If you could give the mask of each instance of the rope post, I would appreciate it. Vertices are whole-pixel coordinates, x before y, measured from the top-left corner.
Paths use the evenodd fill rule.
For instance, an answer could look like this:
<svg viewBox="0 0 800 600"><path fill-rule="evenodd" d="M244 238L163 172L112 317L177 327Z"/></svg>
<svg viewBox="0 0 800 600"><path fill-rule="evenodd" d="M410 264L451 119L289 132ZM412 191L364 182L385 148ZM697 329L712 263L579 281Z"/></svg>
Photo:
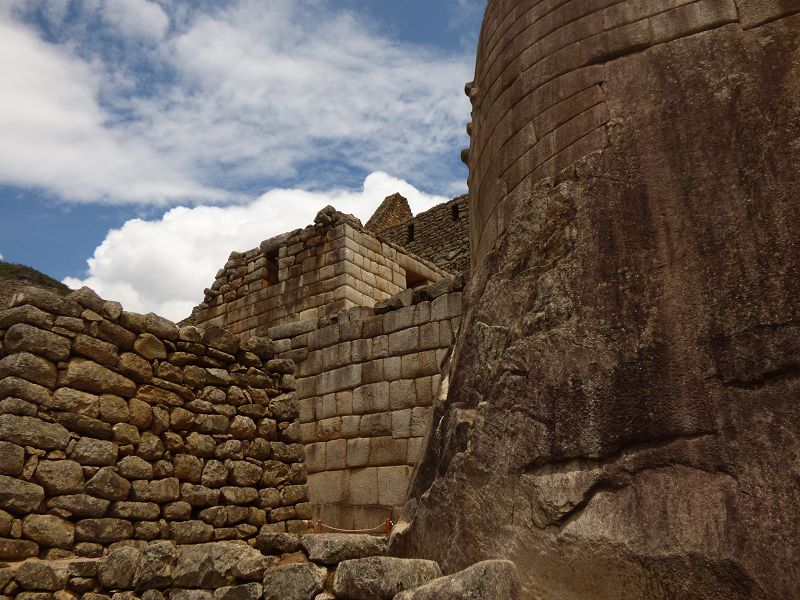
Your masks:
<svg viewBox="0 0 800 600"><path fill-rule="evenodd" d="M386 537L390 537L393 526L393 523L391 519L391 513L388 513L386 518L385 521L385 527Z"/></svg>
<svg viewBox="0 0 800 600"><path fill-rule="evenodd" d="M322 520L317 520L315 526L315 534L319 534L323 533L323 524Z"/></svg>

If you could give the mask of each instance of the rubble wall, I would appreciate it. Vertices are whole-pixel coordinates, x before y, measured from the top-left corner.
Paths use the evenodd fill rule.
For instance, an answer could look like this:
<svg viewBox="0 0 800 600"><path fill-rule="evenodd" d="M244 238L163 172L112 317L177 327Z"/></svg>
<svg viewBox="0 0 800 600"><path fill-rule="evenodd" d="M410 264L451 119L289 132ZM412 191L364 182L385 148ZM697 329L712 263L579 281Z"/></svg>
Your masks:
<svg viewBox="0 0 800 600"><path fill-rule="evenodd" d="M381 231L381 235L419 256L436 264L455 275L467 272L470 266L469 214L470 208L469 196L464 195L434 207L403 222Z"/></svg>
<svg viewBox="0 0 800 600"><path fill-rule="evenodd" d="M85 288L64 298L37 288L27 288L13 298L12 307L0 312L0 562L32 557L99 556L108 545L127 540L167 539L182 544L226 540L251 540L260 531L304 531L311 516L294 397L293 363L274 359L271 341L255 337L244 342L218 328L179 327L161 317L125 312L118 303L104 301Z"/></svg>
<svg viewBox="0 0 800 600"><path fill-rule="evenodd" d="M301 321L269 330L279 356L297 362L297 397L308 472L309 494L316 517L339 528L360 529L379 525L389 512L396 517L407 496L409 483L418 459L423 438L432 423L432 405L440 380L440 365L452 344L460 323L462 308L460 286L447 279L426 288L407 290L374 308L355 308L324 319Z"/></svg>

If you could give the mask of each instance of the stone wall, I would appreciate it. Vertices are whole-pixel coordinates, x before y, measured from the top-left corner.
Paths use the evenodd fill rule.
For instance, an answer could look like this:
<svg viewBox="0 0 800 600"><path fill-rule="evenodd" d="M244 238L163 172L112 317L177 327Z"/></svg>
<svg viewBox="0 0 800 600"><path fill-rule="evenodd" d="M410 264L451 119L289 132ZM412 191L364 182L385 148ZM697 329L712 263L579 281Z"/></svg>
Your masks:
<svg viewBox="0 0 800 600"><path fill-rule="evenodd" d="M315 319L357 306L371 306L406 288L408 280L434 282L447 274L431 263L412 255L390 241L384 241L362 228L356 220L329 207L321 212L313 225L264 242L259 247L243 253L233 253L224 267L218 274L211 288L206 290L204 302L194 310L190 323L218 325L243 338L252 335L264 335L270 327L298 320Z"/></svg>
<svg viewBox="0 0 800 600"><path fill-rule="evenodd" d="M409 219L382 231L381 235L411 252L439 266L448 272L455 275L468 272L470 264L470 242L469 238L470 204L468 196L464 195L434 207Z"/></svg>
<svg viewBox="0 0 800 600"><path fill-rule="evenodd" d="M0 312L0 561L30 557L97 556L110 544L126 540L169 539L181 544L222 540L248 540L263 531L303 531L310 517L299 425L294 402L293 363L273 358L272 342L255 337L243 342L218 328L179 327L161 317L125 312L118 303L103 301L86 287L64 298L39 288L28 288L14 296L12 307Z"/></svg>
<svg viewBox="0 0 800 600"><path fill-rule="evenodd" d="M495 560L479 563L460 573L445 577L434 561L386 557L387 538L362 535L323 534L261 534L254 542L255 548L243 541L224 541L181 546L171 541L117 543L104 558L69 558L61 560L32 560L10 565L0 565L0 598L26 600L138 600L323 600L463 600L465 589L472 600L518 600L520 588L518 573L512 562Z"/></svg>
<svg viewBox="0 0 800 600"><path fill-rule="evenodd" d="M297 362L297 392L302 441L306 446L306 462L309 473L309 495L316 517L336 527L362 529L380 524L388 512L396 515L406 499L411 475L418 461L422 439L432 422L431 406L439 384L441 363L453 342L461 317L461 285L447 279L428 287L405 291L373 308L355 308L324 319L300 321L270 329L278 356Z"/></svg>
<svg viewBox="0 0 800 600"><path fill-rule="evenodd" d="M596 2L539 0L489 2L479 45L475 82L467 87L473 103L472 138L468 155L470 196L472 204L471 234L473 263L486 254L506 227L511 203L529 190L532 182L553 176L582 157L608 146L607 129L610 114L602 88L605 77L605 62L646 48L733 23L747 29L797 11L796 3L786 0L671 0L660 2L601 0Z"/></svg>
<svg viewBox="0 0 800 600"><path fill-rule="evenodd" d="M461 329L451 356L446 397L434 406L437 434L427 447L393 551L436 560L450 573L483 558L502 556L518 564L526 598L592 600L762 600L798 597L800 540L798 453L800 446L800 260L798 194L800 187L800 13L795 0L711 1L488 1L475 79L470 174L475 259Z"/></svg>
<svg viewBox="0 0 800 600"><path fill-rule="evenodd" d="M398 193L385 198L379 207L366 223L365 228L370 231L380 233L393 226L407 221L413 218L413 214L408 203L407 199Z"/></svg>

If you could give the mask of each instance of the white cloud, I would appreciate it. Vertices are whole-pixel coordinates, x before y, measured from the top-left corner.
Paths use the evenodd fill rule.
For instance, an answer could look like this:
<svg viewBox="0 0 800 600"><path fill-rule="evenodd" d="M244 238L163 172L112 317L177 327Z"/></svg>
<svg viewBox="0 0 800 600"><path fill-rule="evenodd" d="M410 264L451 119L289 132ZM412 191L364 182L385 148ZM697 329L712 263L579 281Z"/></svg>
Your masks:
<svg viewBox="0 0 800 600"><path fill-rule="evenodd" d="M0 255L0 261L3 261L4 259L3 255L1 253Z"/></svg>
<svg viewBox="0 0 800 600"><path fill-rule="evenodd" d="M169 17L159 5L148 0L105 0L103 11L104 18L118 29L123 34L135 37L139 36L157 39L162 38L165 34L169 25Z"/></svg>
<svg viewBox="0 0 800 600"><path fill-rule="evenodd" d="M203 289L211 285L216 272L226 261L231 251L242 251L255 247L263 240L312 223L316 213L329 203L341 211L353 214L365 222L386 196L398 192L407 197L415 213L445 201L445 197L429 195L421 192L406 182L378 171L367 177L361 190L332 189L328 191L308 191L297 189L273 189L249 204L220 207L207 206L173 208L157 221L130 220L119 229L110 231L89 261L89 273L86 279L68 278L63 281L72 288L88 285L104 297L121 301L126 309L147 312L152 311L175 320L184 319L203 298Z"/></svg>
<svg viewBox="0 0 800 600"><path fill-rule="evenodd" d="M461 90L471 75L471 55L456 56L390 40L375 33L371 25L330 3L314 0L229 1L190 4L141 0L85 0L73 3L58 45L45 41L35 27L33 13L48 6L47 0L9 0L13 8L0 9L0 183L43 188L69 200L115 202L199 202L241 199L241 190L264 189L273 185L333 185L343 174L389 171L426 187L449 186L464 175L455 156L467 141L463 126L469 117L469 105ZM115 26L114 42L93 27L98 20ZM64 21L63 11L54 11L52 19Z"/></svg>
<svg viewBox="0 0 800 600"><path fill-rule="evenodd" d="M189 173L180 156L169 156L159 152L145 141L108 125L108 117L97 103L102 75L89 64L69 57L57 48L41 40L28 28L0 18L0 160L0 181L19 186L37 186L56 193L65 199L114 201L119 199L154 202L188 198L218 200L227 198L228 194L197 183Z"/></svg>

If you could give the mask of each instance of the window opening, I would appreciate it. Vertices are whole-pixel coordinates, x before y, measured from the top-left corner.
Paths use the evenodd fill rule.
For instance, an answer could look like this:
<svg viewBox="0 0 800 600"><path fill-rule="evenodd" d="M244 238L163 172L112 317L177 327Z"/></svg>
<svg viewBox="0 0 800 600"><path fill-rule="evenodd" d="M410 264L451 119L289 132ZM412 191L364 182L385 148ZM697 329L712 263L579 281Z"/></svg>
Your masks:
<svg viewBox="0 0 800 600"><path fill-rule="evenodd" d="M415 232L414 225L413 223L408 225L407 236L407 241L412 243L415 239Z"/></svg>
<svg viewBox="0 0 800 600"><path fill-rule="evenodd" d="M265 254L266 262L266 280L270 285L274 285L278 283L278 257L279 251L276 249Z"/></svg>
<svg viewBox="0 0 800 600"><path fill-rule="evenodd" d="M455 204L451 206L451 212L452 220L454 221L458 221L459 219L459 208L458 204Z"/></svg>

